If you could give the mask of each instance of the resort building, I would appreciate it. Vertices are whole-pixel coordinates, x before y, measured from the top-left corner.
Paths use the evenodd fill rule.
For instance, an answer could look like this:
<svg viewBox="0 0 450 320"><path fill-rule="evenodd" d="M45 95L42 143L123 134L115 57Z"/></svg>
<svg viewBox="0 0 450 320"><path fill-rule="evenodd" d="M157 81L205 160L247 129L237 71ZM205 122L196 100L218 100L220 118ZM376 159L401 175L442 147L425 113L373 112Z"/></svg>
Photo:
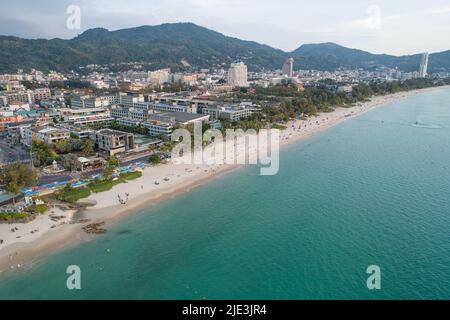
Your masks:
<svg viewBox="0 0 450 320"><path fill-rule="evenodd" d="M157 113L149 115L149 121L153 121L170 122L175 124L179 124L181 126L186 126L190 124L199 123L204 123L209 122L210 116L203 114L196 114L180 112L167 112L163 113Z"/></svg>
<svg viewBox="0 0 450 320"><path fill-rule="evenodd" d="M186 106L187 105L170 104L154 103L149 103L148 106L150 109L161 112L175 112L192 113L192 109L190 105Z"/></svg>
<svg viewBox="0 0 450 320"><path fill-rule="evenodd" d="M70 131L69 131L65 129L53 127L46 127L48 128L39 129L35 132L37 132L37 138L42 140L43 141L48 144L52 144L58 142L62 140L66 140L70 138Z"/></svg>
<svg viewBox="0 0 450 320"><path fill-rule="evenodd" d="M141 94L137 94L128 92L126 93L119 93L117 103L124 106L129 107L134 107L134 104L139 103L144 103L145 101L145 99L143 95Z"/></svg>
<svg viewBox="0 0 450 320"><path fill-rule="evenodd" d="M174 122L166 122L155 120L142 122L137 120L135 120L128 118L122 118L117 120L119 124L127 126L139 127L143 127L148 129L148 135L154 137L158 137L163 136L168 137L172 134L174 126Z"/></svg>
<svg viewBox="0 0 450 320"><path fill-rule="evenodd" d="M147 109L130 107L119 106L115 105L117 106L112 106L110 111L111 113L111 117L112 117L117 120L117 119L126 118L137 121L144 122L148 120L149 114L151 114L155 112L155 111Z"/></svg>
<svg viewBox="0 0 450 320"><path fill-rule="evenodd" d="M28 126L24 127L21 133L22 135L22 143L30 147L33 139L37 139L42 141L47 144L51 144L56 143L62 140L66 140L70 138L70 131L66 129L54 127L55 126L39 127L34 127Z"/></svg>
<svg viewBox="0 0 450 320"><path fill-rule="evenodd" d="M60 110L61 117L64 123L67 123L76 126L88 126L86 125L96 126L107 125L111 123L113 119L109 110L103 107L97 108L75 109L71 109L65 108Z"/></svg>
<svg viewBox="0 0 450 320"><path fill-rule="evenodd" d="M187 112L192 113L201 113L201 109L205 107L217 104L217 102L213 101L206 100L200 99L195 99L191 97L186 98L182 98L171 96L163 96L152 99L152 101L157 106L152 108L156 110L161 112L168 111ZM176 108L164 107L166 106L177 106L181 108Z"/></svg>
<svg viewBox="0 0 450 320"><path fill-rule="evenodd" d="M75 126L68 124L59 124L54 126L56 126L56 127L68 130L69 131L71 136L74 135L78 137L80 139L88 139L96 132L93 130L85 127Z"/></svg>
<svg viewBox="0 0 450 320"><path fill-rule="evenodd" d="M202 113L210 116L212 121L213 120L226 119L232 121L239 121L242 119L247 118L251 115L256 112L260 112L261 109L257 106L252 104L247 104L243 103L239 105L215 106L211 107L203 108Z"/></svg>
<svg viewBox="0 0 450 320"><path fill-rule="evenodd" d="M25 91L19 91L4 93L3 96L4 98L0 99L2 104L5 106L15 101L16 102L21 102L30 104L30 105L34 103L34 95L33 91L29 90Z"/></svg>
<svg viewBox="0 0 450 320"><path fill-rule="evenodd" d="M174 112L167 112L165 113L148 113L146 120L140 120L136 117L132 118L118 118L117 121L119 124L129 126L144 127L149 130L148 134L151 136L156 137L163 135L168 138L172 133L175 126L183 127L190 124L199 123L204 123L209 121L209 115Z"/></svg>
<svg viewBox="0 0 450 320"><path fill-rule="evenodd" d="M92 97L88 95L84 96L74 96L71 100L71 108L74 109L86 109L97 108L108 107L110 104L110 97Z"/></svg>

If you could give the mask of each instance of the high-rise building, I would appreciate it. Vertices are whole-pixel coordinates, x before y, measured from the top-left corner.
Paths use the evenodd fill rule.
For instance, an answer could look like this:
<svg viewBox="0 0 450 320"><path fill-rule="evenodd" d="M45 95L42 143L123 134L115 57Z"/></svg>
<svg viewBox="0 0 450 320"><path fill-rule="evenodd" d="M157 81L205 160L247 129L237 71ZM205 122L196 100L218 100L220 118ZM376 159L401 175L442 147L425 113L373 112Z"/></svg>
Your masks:
<svg viewBox="0 0 450 320"><path fill-rule="evenodd" d="M429 57L429 53L427 52L423 54L421 63L419 73L419 77L424 78L428 75L427 71L428 69Z"/></svg>
<svg viewBox="0 0 450 320"><path fill-rule="evenodd" d="M228 72L228 83L233 86L236 87L247 87L249 86L247 78L247 66L242 62L238 60L233 63L232 63L230 68Z"/></svg>
<svg viewBox="0 0 450 320"><path fill-rule="evenodd" d="M284 76L285 75L289 77L292 77L293 75L293 69L294 59L291 57L289 57L285 62L282 68L282 72Z"/></svg>
<svg viewBox="0 0 450 320"><path fill-rule="evenodd" d="M154 71L148 72L148 77L150 82L155 85L162 85L165 83L169 83L170 81L170 69L166 68L168 69L162 69Z"/></svg>

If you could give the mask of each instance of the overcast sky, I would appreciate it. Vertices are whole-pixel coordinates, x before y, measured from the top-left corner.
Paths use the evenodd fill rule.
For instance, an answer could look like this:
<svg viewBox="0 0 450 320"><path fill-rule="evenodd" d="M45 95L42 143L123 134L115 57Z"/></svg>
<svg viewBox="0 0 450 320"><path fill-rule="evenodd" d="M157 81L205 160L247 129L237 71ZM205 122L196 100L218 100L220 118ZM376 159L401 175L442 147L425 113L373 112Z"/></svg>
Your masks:
<svg viewBox="0 0 450 320"><path fill-rule="evenodd" d="M112 30L143 25L154 25L169 22L193 22L230 36L248 40L252 40L285 50L290 51L305 43L334 42L347 46L361 49L376 53L409 54L427 51L432 52L450 50L450 0L377 0L373 1L359 0L191 0L41 0L26 0L14 1L0 0L0 34L32 38L71 38L89 28L102 27ZM68 29L66 23L69 16L66 12L69 5L77 5L81 10L81 29Z"/></svg>

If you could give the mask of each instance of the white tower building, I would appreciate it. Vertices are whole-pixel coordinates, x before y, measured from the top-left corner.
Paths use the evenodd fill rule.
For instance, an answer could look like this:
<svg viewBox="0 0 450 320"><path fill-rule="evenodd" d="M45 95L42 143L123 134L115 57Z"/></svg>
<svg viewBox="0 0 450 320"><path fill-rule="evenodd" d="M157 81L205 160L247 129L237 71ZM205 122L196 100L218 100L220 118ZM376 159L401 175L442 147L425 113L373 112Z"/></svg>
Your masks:
<svg viewBox="0 0 450 320"><path fill-rule="evenodd" d="M419 77L424 78L428 75L427 71L428 69L429 57L429 53L427 52L423 54L421 63L419 73Z"/></svg>
<svg viewBox="0 0 450 320"><path fill-rule="evenodd" d="M236 87L247 87L249 86L247 76L247 66L242 62L238 60L231 64L231 66L228 72L228 83L233 86Z"/></svg>
<svg viewBox="0 0 450 320"><path fill-rule="evenodd" d="M282 68L282 72L284 76L285 75L289 77L292 77L293 75L293 69L294 59L291 57L289 57L285 62Z"/></svg>

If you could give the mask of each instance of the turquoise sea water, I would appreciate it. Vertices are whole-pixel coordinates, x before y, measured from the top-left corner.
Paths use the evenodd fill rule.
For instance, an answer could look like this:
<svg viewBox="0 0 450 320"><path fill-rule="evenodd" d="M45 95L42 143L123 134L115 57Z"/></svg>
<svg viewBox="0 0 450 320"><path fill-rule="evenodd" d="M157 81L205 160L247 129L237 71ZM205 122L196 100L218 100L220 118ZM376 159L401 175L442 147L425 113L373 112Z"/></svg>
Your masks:
<svg viewBox="0 0 450 320"><path fill-rule="evenodd" d="M127 218L93 241L48 257L26 272L0 275L0 298L42 298L75 299L83 298L168 299L377 299L450 298L450 90L442 90L415 96L372 111L282 150L279 175L260 177L258 168L250 167L236 171L188 193ZM82 274L82 289L77 291L66 290L67 265L80 265ZM379 265L382 273L382 290L369 291L366 286L366 268L370 265Z"/></svg>

